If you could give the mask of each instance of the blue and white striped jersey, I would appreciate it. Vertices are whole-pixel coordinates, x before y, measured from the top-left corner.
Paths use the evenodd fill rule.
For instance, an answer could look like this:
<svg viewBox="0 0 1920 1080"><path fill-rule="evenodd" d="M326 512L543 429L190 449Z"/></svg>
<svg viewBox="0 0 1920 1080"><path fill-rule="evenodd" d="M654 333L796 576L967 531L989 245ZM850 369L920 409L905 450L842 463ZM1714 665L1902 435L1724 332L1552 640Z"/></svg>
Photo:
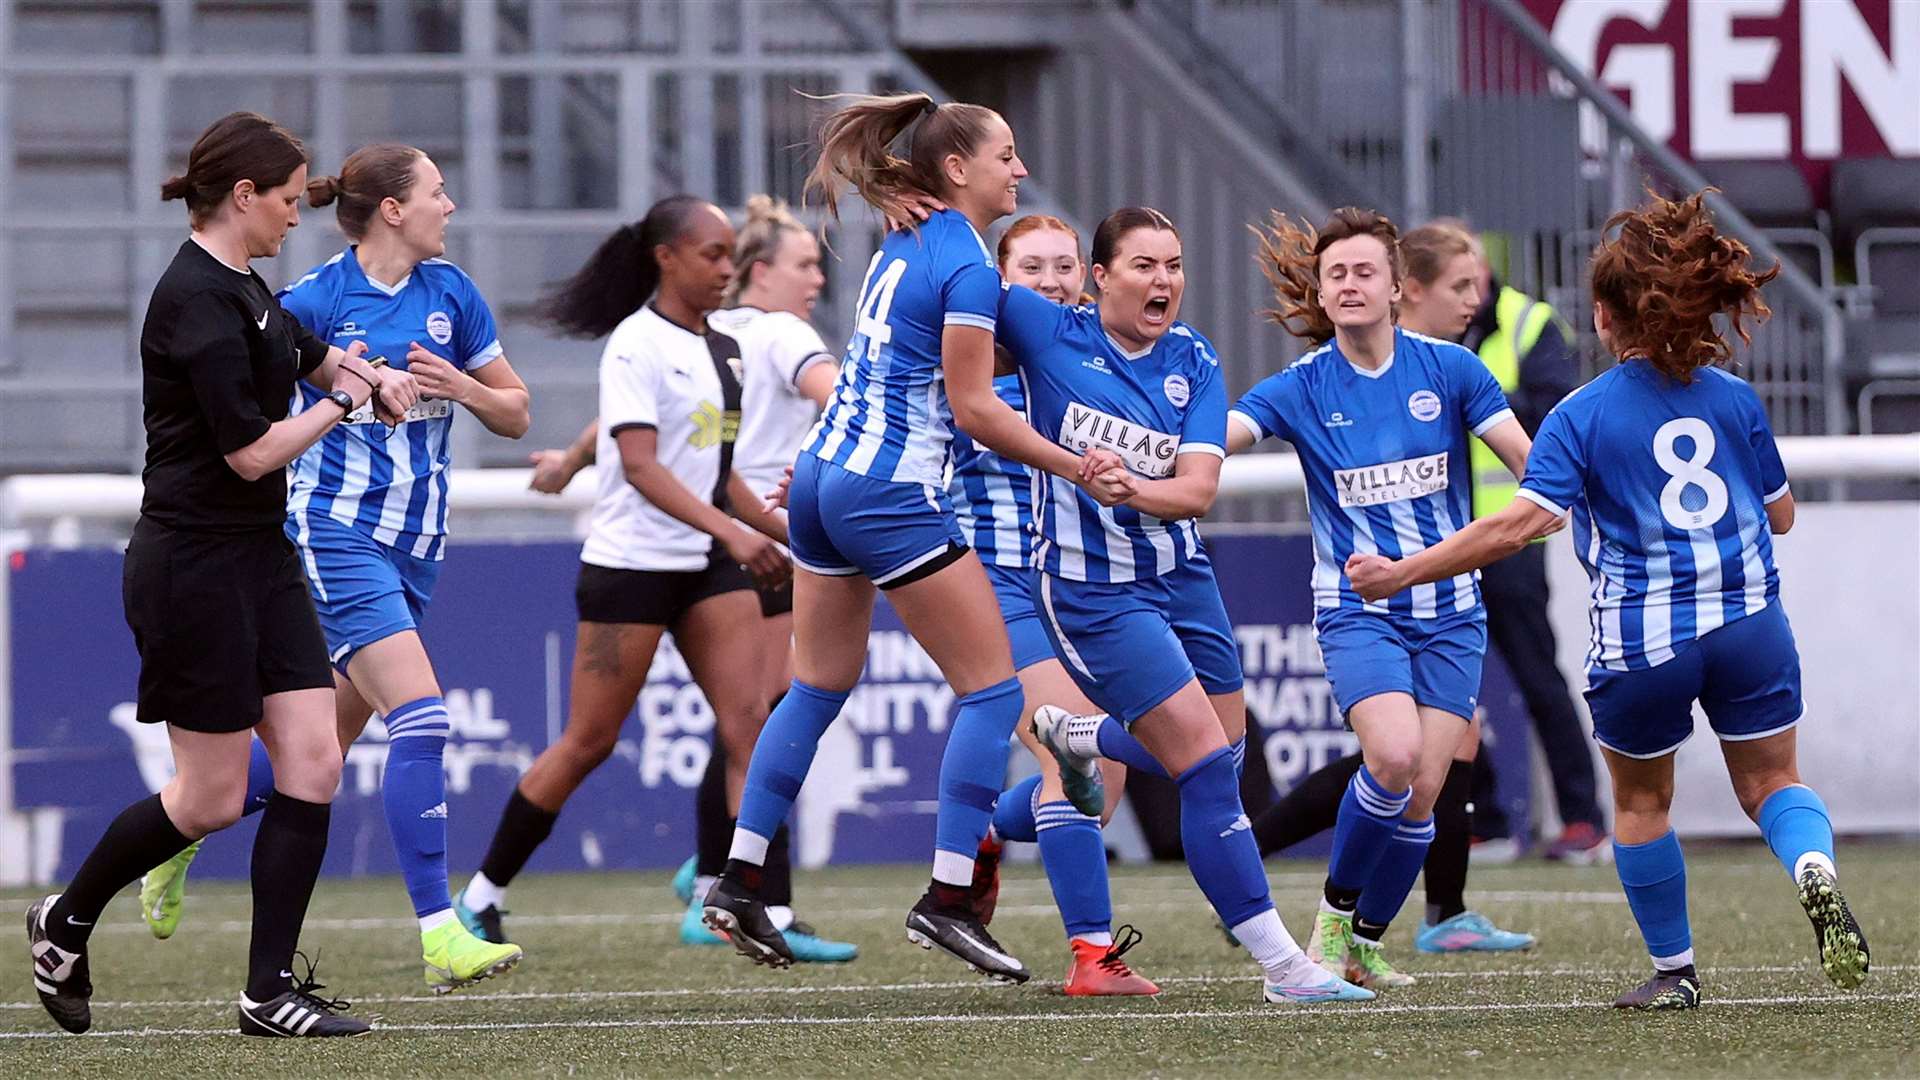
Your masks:
<svg viewBox="0 0 1920 1080"><path fill-rule="evenodd" d="M997 337L1019 364L1031 425L1043 435L1080 454L1098 448L1116 452L1134 473L1154 480L1172 476L1178 455L1198 452L1224 457L1226 396L1218 360L1208 340L1178 321L1144 352L1128 353L1112 340L1101 325L1097 305L1061 306L1020 285L1005 287ZM1126 583L1166 574L1205 554L1193 519L1166 521L1126 506L1102 507L1068 478L1034 474L1035 567L1073 582Z"/></svg>
<svg viewBox="0 0 1920 1080"><path fill-rule="evenodd" d="M428 559L441 559L446 525L447 471L453 411L451 402L422 399L393 430L374 419L370 406L355 412L296 460L289 471L289 517L318 513L366 532L382 544ZM282 305L321 340L344 349L357 339L366 342L368 357L382 356L403 371L411 341L470 373L503 354L492 314L470 277L443 258L423 261L400 283L389 288L366 277L351 246L288 286L278 295ZM291 411L300 412L322 399L319 389L297 382Z"/></svg>
<svg viewBox="0 0 1920 1080"><path fill-rule="evenodd" d="M953 424L942 373L941 334L949 324L994 330L1001 281L988 246L967 219L957 211L943 209L917 228L889 233L867 269L857 310L855 331L848 343L832 396L805 449L856 474L892 482L944 486Z"/></svg>
<svg viewBox="0 0 1920 1080"><path fill-rule="evenodd" d="M957 520L970 545L984 563L1022 570L1029 568L1033 536L1033 498L1031 472L1024 464L998 455L960 432L952 445L952 477L948 489ZM1018 412L1026 413L1025 395L1019 375L998 376L992 385L1000 400Z"/></svg>
<svg viewBox="0 0 1920 1080"><path fill-rule="evenodd" d="M1682 385L1642 361L1629 359L1567 396L1545 419L1535 440L1519 495L1559 515L1571 512L1576 551L1592 579L1590 667L1629 670L1658 666L1707 632L1765 609L1779 594L1766 506L1789 492L1787 478L1764 408L1750 385L1731 373L1712 367L1699 370L1690 384Z"/></svg>
<svg viewBox="0 0 1920 1080"><path fill-rule="evenodd" d="M1479 603L1477 572L1414 587L1380 602L1364 603L1345 577L1344 564L1354 552L1402 558L1436 544L1471 521L1466 434L1480 435L1514 416L1498 383L1476 355L1457 344L1396 329L1393 355L1374 372L1354 366L1331 340L1255 386L1235 404L1229 416L1259 438L1273 435L1293 443L1304 470L1314 542L1313 596L1316 609L1348 607L1427 618L1473 610Z"/></svg>

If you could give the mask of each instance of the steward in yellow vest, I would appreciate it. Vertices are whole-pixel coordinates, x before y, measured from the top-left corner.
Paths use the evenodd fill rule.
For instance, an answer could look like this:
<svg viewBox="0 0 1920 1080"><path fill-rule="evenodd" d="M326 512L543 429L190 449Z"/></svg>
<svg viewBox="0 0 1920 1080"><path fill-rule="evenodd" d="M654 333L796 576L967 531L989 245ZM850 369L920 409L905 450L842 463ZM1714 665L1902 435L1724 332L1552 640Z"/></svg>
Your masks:
<svg viewBox="0 0 1920 1080"><path fill-rule="evenodd" d="M1476 352L1500 384L1527 435L1534 436L1547 413L1578 384L1578 364L1571 346L1572 333L1547 303L1493 280L1463 338L1463 344ZM1484 443L1472 437L1470 447L1473 516L1477 519L1501 510L1514 498L1519 482Z"/></svg>

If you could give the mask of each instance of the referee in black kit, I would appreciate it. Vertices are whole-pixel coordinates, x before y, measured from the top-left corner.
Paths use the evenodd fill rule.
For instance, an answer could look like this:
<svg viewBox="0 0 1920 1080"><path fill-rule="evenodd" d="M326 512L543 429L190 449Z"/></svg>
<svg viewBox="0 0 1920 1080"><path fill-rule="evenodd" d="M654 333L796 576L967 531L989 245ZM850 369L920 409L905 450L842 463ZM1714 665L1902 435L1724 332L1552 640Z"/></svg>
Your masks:
<svg viewBox="0 0 1920 1080"><path fill-rule="evenodd" d="M87 941L113 895L202 836L232 824L241 814L252 736L258 733L273 761L277 787L262 816L252 858L253 919L248 978L238 1012L241 1033L268 1036L336 1036L366 1033L369 1024L340 1014L347 1004L320 997L311 966L297 985L290 971L300 930L326 847L330 808L342 764L335 727L332 676L321 631L293 547L284 535L285 467L348 413L377 395L376 411L394 418L419 397L413 378L372 363L321 342L282 309L249 260L278 254L307 182L307 153L294 135L255 113L234 113L208 127L191 149L187 172L162 186L162 199L186 199L193 229L153 291L141 337L146 452L142 511L126 554L123 582L125 613L141 658L137 718L167 725L176 772L162 791L123 810L85 859L66 891L36 902L27 914L34 984L46 1009L67 1032L84 1032L91 1024ZM286 418L296 378L330 389L331 403Z"/></svg>

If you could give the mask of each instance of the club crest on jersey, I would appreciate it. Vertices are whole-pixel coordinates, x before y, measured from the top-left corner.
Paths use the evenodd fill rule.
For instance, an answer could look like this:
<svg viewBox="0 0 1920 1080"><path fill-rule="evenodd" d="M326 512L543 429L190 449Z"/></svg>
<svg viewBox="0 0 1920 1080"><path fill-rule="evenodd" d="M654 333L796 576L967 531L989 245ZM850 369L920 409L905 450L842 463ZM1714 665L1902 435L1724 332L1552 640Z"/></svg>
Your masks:
<svg viewBox="0 0 1920 1080"><path fill-rule="evenodd" d="M1170 374L1163 380L1163 392L1168 401L1177 408L1183 408L1188 404L1190 397L1190 388L1187 380L1180 374Z"/></svg>
<svg viewBox="0 0 1920 1080"><path fill-rule="evenodd" d="M1438 418L1443 410L1439 396L1430 390L1423 389L1415 392L1408 399L1407 406L1410 414L1417 420L1424 422L1430 422Z"/></svg>
<svg viewBox="0 0 1920 1080"><path fill-rule="evenodd" d="M1448 454L1442 453L1354 469L1339 469L1334 472L1335 489L1340 506L1371 506L1423 497L1448 489Z"/></svg>
<svg viewBox="0 0 1920 1080"><path fill-rule="evenodd" d="M454 331L450 317L443 311L436 310L428 315L426 322L426 329L429 337L438 344L445 345L450 343Z"/></svg>
<svg viewBox="0 0 1920 1080"><path fill-rule="evenodd" d="M1083 454L1093 449L1104 449L1115 453L1129 469L1137 474L1157 479L1172 475L1180 441L1178 436L1165 433L1075 402L1069 402L1060 428L1059 441L1068 448Z"/></svg>

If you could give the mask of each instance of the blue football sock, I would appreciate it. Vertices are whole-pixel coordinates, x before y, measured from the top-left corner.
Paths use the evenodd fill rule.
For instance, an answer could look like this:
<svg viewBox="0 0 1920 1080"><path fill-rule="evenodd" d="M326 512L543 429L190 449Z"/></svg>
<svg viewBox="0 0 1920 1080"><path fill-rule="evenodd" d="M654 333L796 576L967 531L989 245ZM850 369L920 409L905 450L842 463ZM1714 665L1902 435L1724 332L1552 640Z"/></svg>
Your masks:
<svg viewBox="0 0 1920 1080"><path fill-rule="evenodd" d="M1677 835L1670 829L1663 837L1642 844L1630 845L1614 842L1615 865L1630 907L1650 954L1656 957L1674 956L1692 948L1687 908L1685 864Z"/></svg>
<svg viewBox="0 0 1920 1080"><path fill-rule="evenodd" d="M442 697L429 695L396 707L384 718L390 740L382 780L384 808L402 875L417 916L424 917L450 908L446 851L447 814L443 752L451 727Z"/></svg>
<svg viewBox="0 0 1920 1080"><path fill-rule="evenodd" d="M1024 709L1024 692L1018 680L1012 678L960 698L941 762L934 879L947 885L970 886L973 859L991 821L1006 771L1009 741Z"/></svg>
<svg viewBox="0 0 1920 1080"><path fill-rule="evenodd" d="M274 791L274 778L272 765L265 744L256 738L252 743L249 764L247 789L243 806L243 816L251 815L264 810Z"/></svg>
<svg viewBox="0 0 1920 1080"><path fill-rule="evenodd" d="M1348 785L1337 814L1328 877L1328 888L1357 896L1369 883L1400 825L1400 819L1411 796L1411 788L1398 792L1389 791L1375 780L1364 764Z"/></svg>
<svg viewBox="0 0 1920 1080"><path fill-rule="evenodd" d="M1130 769L1165 778L1171 778L1170 773L1131 733L1121 721L1109 715L1099 726L1097 734L1099 752L1102 757L1122 762Z"/></svg>
<svg viewBox="0 0 1920 1080"><path fill-rule="evenodd" d="M1245 735L1230 743L1229 747L1235 767L1236 776L1244 777L1247 748L1247 741Z"/></svg>
<svg viewBox="0 0 1920 1080"><path fill-rule="evenodd" d="M1178 778L1181 810L1181 836L1188 866L1197 884L1225 925L1231 927L1273 908L1264 867L1240 798L1230 751L1224 747L1198 762Z"/></svg>
<svg viewBox="0 0 1920 1080"><path fill-rule="evenodd" d="M1037 830L1035 800L1042 778L1038 773L1008 789L999 796L993 818L993 828L1003 841L1037 842Z"/></svg>
<svg viewBox="0 0 1920 1080"><path fill-rule="evenodd" d="M1391 841L1362 892L1356 910L1356 919L1383 930L1399 912L1418 877L1435 834L1432 815L1421 821L1410 821L1404 814Z"/></svg>
<svg viewBox="0 0 1920 1080"><path fill-rule="evenodd" d="M744 859L756 865L763 863L766 843L786 820L813 761L819 741L845 704L848 694L817 689L796 679L769 717L755 745L744 786L732 858L746 857L739 846L744 832L759 838L759 857Z"/></svg>
<svg viewBox="0 0 1920 1080"><path fill-rule="evenodd" d="M1827 870L1833 871L1835 855L1833 830L1826 806L1817 793L1805 786L1797 784L1780 789L1767 798L1760 808L1757 823L1770 848L1791 876L1795 876L1803 859L1810 854L1823 856Z"/></svg>
<svg viewBox="0 0 1920 1080"><path fill-rule="evenodd" d="M1099 818L1077 812L1070 802L1063 800L1039 805L1035 814L1041 858L1069 939L1079 934L1111 933L1112 912L1105 850Z"/></svg>

